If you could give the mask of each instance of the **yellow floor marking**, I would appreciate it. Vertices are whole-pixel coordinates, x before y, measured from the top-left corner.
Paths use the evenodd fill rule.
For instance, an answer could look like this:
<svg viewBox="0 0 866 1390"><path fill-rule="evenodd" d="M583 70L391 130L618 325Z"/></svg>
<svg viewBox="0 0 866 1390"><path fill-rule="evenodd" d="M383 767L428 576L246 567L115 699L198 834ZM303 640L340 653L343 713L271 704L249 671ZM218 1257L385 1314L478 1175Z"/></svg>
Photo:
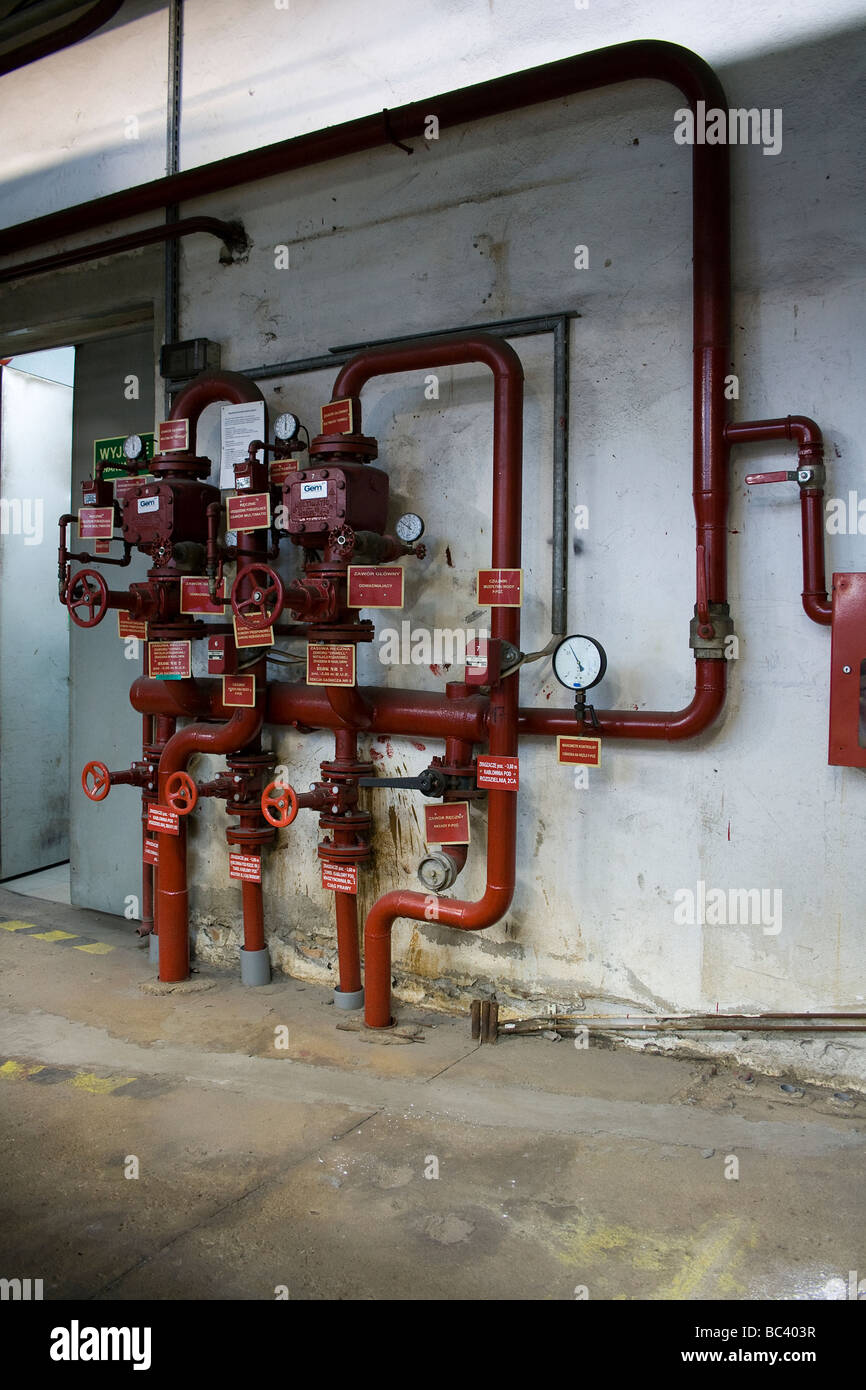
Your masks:
<svg viewBox="0 0 866 1390"><path fill-rule="evenodd" d="M27 1077L44 1069L44 1065L28 1065L12 1060L8 1060L0 1066L0 1075L5 1076L11 1079L26 1079Z"/></svg>
<svg viewBox="0 0 866 1390"><path fill-rule="evenodd" d="M699 1289L716 1265L725 1257L728 1270L734 1261L728 1252L728 1248L738 1235L741 1223L737 1218L726 1220L721 1230L709 1235L686 1260L668 1288L660 1291L658 1296L665 1300L689 1300L695 1298ZM727 1269L720 1272L723 1276Z"/></svg>
<svg viewBox="0 0 866 1390"><path fill-rule="evenodd" d="M62 940L73 939L79 934L66 932L58 930L32 934L34 939L39 939L53 943Z"/></svg>
<svg viewBox="0 0 866 1390"><path fill-rule="evenodd" d="M7 931L14 932L27 929L31 930L36 924L17 920L13 921L6 921L0 922L0 927Z"/></svg>
<svg viewBox="0 0 866 1390"><path fill-rule="evenodd" d="M92 943L94 944L80 945L73 948L84 952L94 954L105 954L112 951L116 948L112 945L101 943Z"/></svg>
<svg viewBox="0 0 866 1390"><path fill-rule="evenodd" d="M72 1086L86 1091L92 1094L108 1094L138 1079L133 1077L98 1077L94 1074L85 1074L77 1074L71 1081Z"/></svg>

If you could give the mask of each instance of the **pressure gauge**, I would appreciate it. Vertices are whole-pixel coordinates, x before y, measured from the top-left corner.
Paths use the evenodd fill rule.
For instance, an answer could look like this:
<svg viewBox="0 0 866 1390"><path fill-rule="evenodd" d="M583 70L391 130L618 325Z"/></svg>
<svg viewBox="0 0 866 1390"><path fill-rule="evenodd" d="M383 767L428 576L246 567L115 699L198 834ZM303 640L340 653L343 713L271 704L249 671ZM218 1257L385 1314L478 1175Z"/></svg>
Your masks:
<svg viewBox="0 0 866 1390"><path fill-rule="evenodd" d="M274 425L274 434L277 439L285 443L294 439L299 432L300 424L298 417L291 413L284 413L278 417Z"/></svg>
<svg viewBox="0 0 866 1390"><path fill-rule="evenodd" d="M419 515L412 513L406 513L399 517L395 526L395 530L399 539L407 544L413 544L418 541L424 532L424 522Z"/></svg>
<svg viewBox="0 0 866 1390"><path fill-rule="evenodd" d="M562 685L571 690L586 690L596 685L605 675L607 660L606 655L600 644L592 638L582 635L572 635L564 638L558 645L553 654L553 672Z"/></svg>
<svg viewBox="0 0 866 1390"><path fill-rule="evenodd" d="M141 437L136 434L133 434L126 438L122 446L124 455L130 462L138 460L142 455L144 451L144 446Z"/></svg>

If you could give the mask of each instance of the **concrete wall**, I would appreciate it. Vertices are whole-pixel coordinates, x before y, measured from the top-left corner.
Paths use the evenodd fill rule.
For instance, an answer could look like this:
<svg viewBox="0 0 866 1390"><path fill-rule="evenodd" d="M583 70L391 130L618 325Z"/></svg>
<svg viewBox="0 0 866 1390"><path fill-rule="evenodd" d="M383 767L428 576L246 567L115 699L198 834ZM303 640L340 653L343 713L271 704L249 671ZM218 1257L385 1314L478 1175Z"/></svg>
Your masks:
<svg viewBox="0 0 866 1390"><path fill-rule="evenodd" d="M686 637L694 592L690 481L689 151L672 141L678 95L656 83L634 83L475 125L405 154L393 148L221 195L183 209L242 217L253 244L245 264L218 267L213 245L195 238L183 247L182 336L207 335L223 343L223 365L238 368L325 351L329 345L540 312L573 311L570 505L588 504L591 522L569 572L571 628L598 636L610 656L599 705L675 709L688 702L694 673ZM610 744L588 790L578 790L548 744L522 749L519 888L507 920L478 938L458 939L432 925L396 927L395 970L401 995L452 1004L489 989L521 1008L587 1001L658 1009L843 1009L862 1006L863 891L860 864L866 800L863 774L826 766L829 634L808 623L800 608L798 508L792 487L746 492L745 472L792 464L790 453L770 447L734 455L730 546L732 610L740 643L724 719L696 743L674 747ZM585 49L641 36L676 39L716 64L732 105L783 109L783 150L734 149L734 343L741 418L803 412L819 419L829 439L830 496L862 487L863 116L864 42L856 6L791 3L777 15L737 0L718 13L696 5L457 4L407 11L405 5L271 5L190 0L186 9L184 166ZM407 614L416 625L458 626L474 608L474 569L489 553L490 385L483 371L442 372L438 402L425 399L423 378L378 381L365 393L366 427L378 437L399 510L408 505L428 518L428 560L407 566ZM270 857L265 887L274 956L286 969L326 979L335 959L330 901L317 886L314 821L301 816ZM538 647L549 637L551 343L541 339L517 343L527 371L524 641ZM237 947L239 891L228 879L222 811L204 806L190 840L200 949L227 959ZM697 885L782 891L782 928L677 926L676 893ZM417 798L376 793L377 863L362 887L362 907L380 890L412 882L420 846ZM332 381L326 373L266 384L271 407L296 408L312 426ZM301 787L329 750L329 740L277 731L273 741ZM58 93L55 165L64 168L72 119L73 54L49 60ZM399 740L376 745L383 771L418 771L435 750ZM809 1067L845 1076L862 1065L823 1040L797 1051ZM828 536L828 571L866 568L863 536ZM381 672L365 652L360 677L440 689L443 680L424 668ZM522 681L523 703L568 703L541 662ZM119 186L118 135L105 136L104 158L82 162L101 190ZM484 811L473 813L473 856L460 888L471 897L483 883ZM137 70L162 71L157 17L142 17ZM9 222L44 210L25 179L18 178L2 211ZM12 146L33 138L13 111ZM589 246L589 269L574 270L574 245ZM290 269L275 270L275 246L290 246ZM127 108L126 91L114 100L113 121Z"/></svg>

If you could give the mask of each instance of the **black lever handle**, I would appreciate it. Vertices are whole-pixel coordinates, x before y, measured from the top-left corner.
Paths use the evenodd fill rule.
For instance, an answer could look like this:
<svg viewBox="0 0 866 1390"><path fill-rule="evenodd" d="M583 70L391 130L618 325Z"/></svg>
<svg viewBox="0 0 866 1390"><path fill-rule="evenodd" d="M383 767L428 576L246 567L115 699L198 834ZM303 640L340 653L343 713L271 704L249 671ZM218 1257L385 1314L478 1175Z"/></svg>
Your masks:
<svg viewBox="0 0 866 1390"><path fill-rule="evenodd" d="M401 788L418 790L430 797L440 797L446 788L446 779L443 773L435 769L425 769L418 777L393 778L381 777L362 777L358 779L358 785L363 787L384 788Z"/></svg>

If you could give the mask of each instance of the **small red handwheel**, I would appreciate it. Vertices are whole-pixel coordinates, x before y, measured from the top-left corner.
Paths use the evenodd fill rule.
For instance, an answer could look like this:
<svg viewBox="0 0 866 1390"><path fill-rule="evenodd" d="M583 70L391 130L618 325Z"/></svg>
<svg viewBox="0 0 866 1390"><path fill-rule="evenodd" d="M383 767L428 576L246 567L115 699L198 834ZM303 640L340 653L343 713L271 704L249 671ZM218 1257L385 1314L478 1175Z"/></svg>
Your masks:
<svg viewBox="0 0 866 1390"><path fill-rule="evenodd" d="M233 612L241 622L258 625L269 625L276 621L282 612L285 601L285 592L282 580L277 572L266 564L250 565L239 571L232 587L230 599ZM247 596L240 598L242 592Z"/></svg>
<svg viewBox="0 0 866 1390"><path fill-rule="evenodd" d="M192 778L185 771L177 771L169 776L166 782L165 793L167 804L180 815L189 814L197 804L198 794L196 785Z"/></svg>
<svg viewBox="0 0 866 1390"><path fill-rule="evenodd" d="M297 816L299 808L297 794L292 787L273 781L265 788L261 797L261 809L266 822L277 828L284 828L290 825Z"/></svg>
<svg viewBox="0 0 866 1390"><path fill-rule="evenodd" d="M74 623L83 628L95 627L103 618L108 609L108 587L103 577L98 571L85 568L78 571L69 581L66 592L66 605ZM82 617L77 611L82 609Z"/></svg>
<svg viewBox="0 0 866 1390"><path fill-rule="evenodd" d="M108 768L102 763L98 761L90 761L85 766L82 772L81 781L84 792L91 800L97 802L106 798L110 790L110 773Z"/></svg>

